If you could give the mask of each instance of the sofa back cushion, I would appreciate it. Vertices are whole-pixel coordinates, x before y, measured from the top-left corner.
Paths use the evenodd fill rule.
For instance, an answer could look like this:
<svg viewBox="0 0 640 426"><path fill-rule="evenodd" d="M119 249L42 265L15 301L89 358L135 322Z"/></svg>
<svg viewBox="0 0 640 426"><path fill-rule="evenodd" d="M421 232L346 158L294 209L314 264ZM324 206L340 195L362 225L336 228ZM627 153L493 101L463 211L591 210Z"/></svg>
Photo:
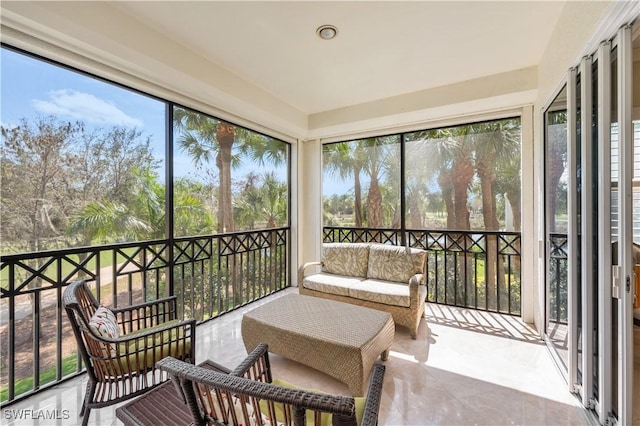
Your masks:
<svg viewBox="0 0 640 426"><path fill-rule="evenodd" d="M424 273L427 252L423 250L401 246L379 245L371 245L369 252L369 257L367 278L406 283L408 284L411 277L418 273Z"/></svg>
<svg viewBox="0 0 640 426"><path fill-rule="evenodd" d="M325 243L323 246L322 260L323 264L322 271L338 275L366 278L367 274L369 257L369 249L370 245L365 243Z"/></svg>

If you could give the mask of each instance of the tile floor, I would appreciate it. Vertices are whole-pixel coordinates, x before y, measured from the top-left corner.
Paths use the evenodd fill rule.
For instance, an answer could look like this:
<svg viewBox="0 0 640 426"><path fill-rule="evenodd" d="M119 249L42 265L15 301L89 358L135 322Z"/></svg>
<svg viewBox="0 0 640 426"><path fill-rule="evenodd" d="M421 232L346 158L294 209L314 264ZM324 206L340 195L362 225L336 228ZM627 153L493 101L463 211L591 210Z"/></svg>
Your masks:
<svg viewBox="0 0 640 426"><path fill-rule="evenodd" d="M420 326L418 339L412 340L407 330L398 327L387 365L380 415L380 425L588 425L592 421L571 394L554 365L545 346L539 341L534 330L516 318L438 305L427 305L427 321ZM78 378L4 409L0 423L8 425L71 425L80 423L78 415L84 392L85 379ZM246 356L240 333L241 313L257 305L253 304L198 327L197 362L210 357L232 368ZM332 378L274 354L271 358L275 376L296 384L335 393L348 394L347 386ZM92 425L121 425L115 417L115 407L92 410L90 421ZM36 414L41 410L58 414L59 420L16 420L8 410L31 411ZM277 297L296 290L290 289L271 297ZM269 297L257 303L267 303Z"/></svg>

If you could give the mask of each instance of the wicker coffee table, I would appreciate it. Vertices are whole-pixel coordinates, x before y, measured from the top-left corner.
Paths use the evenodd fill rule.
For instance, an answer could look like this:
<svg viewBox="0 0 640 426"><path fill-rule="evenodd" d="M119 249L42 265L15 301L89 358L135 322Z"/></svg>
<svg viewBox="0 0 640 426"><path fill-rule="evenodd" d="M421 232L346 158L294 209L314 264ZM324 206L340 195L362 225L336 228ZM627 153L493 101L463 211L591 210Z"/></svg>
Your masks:
<svg viewBox="0 0 640 426"><path fill-rule="evenodd" d="M268 343L270 351L323 372L348 385L354 396L363 396L366 391L368 377L375 361L381 354L382 360L386 360L394 338L395 326L392 317L389 313L335 301L295 294L289 294L252 310L243 316L241 329L245 348L249 354L260 342Z"/></svg>

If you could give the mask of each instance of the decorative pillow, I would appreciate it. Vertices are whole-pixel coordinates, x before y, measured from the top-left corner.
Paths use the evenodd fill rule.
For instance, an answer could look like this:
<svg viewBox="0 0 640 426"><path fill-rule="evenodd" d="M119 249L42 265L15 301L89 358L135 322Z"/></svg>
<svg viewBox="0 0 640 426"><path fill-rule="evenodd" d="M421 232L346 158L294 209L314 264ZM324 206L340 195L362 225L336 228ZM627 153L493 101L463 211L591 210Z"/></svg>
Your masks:
<svg viewBox="0 0 640 426"><path fill-rule="evenodd" d="M328 413L323 413L321 416L321 421L320 425L315 425L314 416L314 412L311 410L307 410L306 415L306 424L310 426L332 426L332 414ZM365 406L366 404L366 397L354 397L355 407L355 411L357 423L359 426L361 424ZM272 384L286 388L303 390L305 390L283 380L273 377ZM276 420L279 424L284 421L284 408L282 404L276 403L275 405ZM267 401L261 400L259 404L262 412L267 421L270 421L269 417L264 414L269 412L268 411ZM311 389L310 392L319 393L326 393L321 391Z"/></svg>
<svg viewBox="0 0 640 426"><path fill-rule="evenodd" d="M367 277L370 279L377 279L397 282L408 283L411 277L418 273L424 273L426 258L426 251L420 249L408 248L401 246L379 245L372 245L370 249Z"/></svg>
<svg viewBox="0 0 640 426"><path fill-rule="evenodd" d="M116 339L119 337L119 330L116 318L112 311L106 307L100 306L92 316L88 325L90 330L97 335L103 338ZM116 352L115 344L110 344L109 353L104 355L115 356Z"/></svg>
<svg viewBox="0 0 640 426"><path fill-rule="evenodd" d="M323 267L323 271L334 274L339 275L357 277L366 277L369 257L369 249L370 245L365 243L327 243L323 245L323 253L322 257Z"/></svg>

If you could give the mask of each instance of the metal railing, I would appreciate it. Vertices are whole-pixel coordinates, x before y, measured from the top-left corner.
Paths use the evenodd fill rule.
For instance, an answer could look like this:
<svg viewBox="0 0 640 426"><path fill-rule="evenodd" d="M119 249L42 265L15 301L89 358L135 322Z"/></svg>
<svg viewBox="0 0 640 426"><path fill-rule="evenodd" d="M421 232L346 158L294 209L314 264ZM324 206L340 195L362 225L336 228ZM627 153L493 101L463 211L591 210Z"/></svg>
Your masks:
<svg viewBox="0 0 640 426"><path fill-rule="evenodd" d="M323 242L371 242L420 248L427 251L426 280L428 292L427 301L437 303L516 315L521 315L521 236L519 232L423 230L377 229L361 228L323 227Z"/></svg>
<svg viewBox="0 0 640 426"><path fill-rule="evenodd" d="M289 227L244 232L108 245L2 256L0 262L1 365L0 382L0 403L4 405L81 373L83 368L72 332L62 305L62 295L65 287L74 280L83 279L88 281L100 304L112 307L126 306L171 295L177 295L180 316L194 318L200 322L213 318L289 286Z"/></svg>
<svg viewBox="0 0 640 426"><path fill-rule="evenodd" d="M549 292L548 299L549 303L548 308L549 310L548 315L549 321L562 324L568 324L568 235L559 233L550 233L549 272Z"/></svg>

